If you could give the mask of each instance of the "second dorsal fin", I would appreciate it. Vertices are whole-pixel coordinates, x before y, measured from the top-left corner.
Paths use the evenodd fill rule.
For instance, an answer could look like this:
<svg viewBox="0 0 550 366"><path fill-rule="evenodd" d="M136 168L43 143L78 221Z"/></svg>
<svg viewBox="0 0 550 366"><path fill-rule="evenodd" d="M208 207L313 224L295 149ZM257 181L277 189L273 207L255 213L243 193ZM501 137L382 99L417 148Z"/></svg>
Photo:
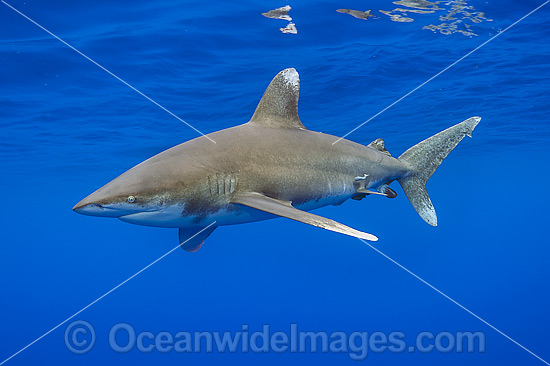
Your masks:
<svg viewBox="0 0 550 366"><path fill-rule="evenodd" d="M380 138L375 140L368 145L367 146L376 150L377 150L386 155L391 156L391 154L387 151L385 147L385 143L383 139Z"/></svg>
<svg viewBox="0 0 550 366"><path fill-rule="evenodd" d="M278 73L273 79L266 90L255 111L250 121L252 123L270 127L305 129L298 116L299 82L299 73L293 68L289 68Z"/></svg>

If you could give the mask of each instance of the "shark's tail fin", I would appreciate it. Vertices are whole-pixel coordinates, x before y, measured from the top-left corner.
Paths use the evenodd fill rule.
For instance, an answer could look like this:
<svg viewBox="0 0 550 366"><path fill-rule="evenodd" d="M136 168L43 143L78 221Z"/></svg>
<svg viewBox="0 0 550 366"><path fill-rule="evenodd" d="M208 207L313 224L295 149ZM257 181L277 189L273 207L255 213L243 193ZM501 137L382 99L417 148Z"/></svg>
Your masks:
<svg viewBox="0 0 550 366"><path fill-rule="evenodd" d="M409 175L398 180L402 187L406 195L414 208L424 221L433 226L437 226L437 216L426 189L426 184L428 180L447 156L458 144L466 135L472 137L472 132L481 119L480 117L472 117L441 132L419 143L405 151L398 159L408 165L411 171Z"/></svg>

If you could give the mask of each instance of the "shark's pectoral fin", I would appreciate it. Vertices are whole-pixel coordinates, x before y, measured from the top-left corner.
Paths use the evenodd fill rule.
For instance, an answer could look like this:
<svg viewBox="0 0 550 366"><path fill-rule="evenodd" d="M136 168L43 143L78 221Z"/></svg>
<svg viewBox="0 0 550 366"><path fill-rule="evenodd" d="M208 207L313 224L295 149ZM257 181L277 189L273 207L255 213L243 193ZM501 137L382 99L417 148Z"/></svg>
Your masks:
<svg viewBox="0 0 550 366"><path fill-rule="evenodd" d="M212 224L212 225L205 227L197 227L195 226L191 227L179 228L179 240L181 248L189 252L195 252L199 250L204 243L204 240L215 230L216 226Z"/></svg>
<svg viewBox="0 0 550 366"><path fill-rule="evenodd" d="M339 223L333 220L329 219L304 211L297 209L292 206L290 201L285 201L271 198L259 193L252 192L243 194L235 195L230 202L246 206L272 214L287 218L321 228L351 236L376 242L379 239L374 235L359 231Z"/></svg>

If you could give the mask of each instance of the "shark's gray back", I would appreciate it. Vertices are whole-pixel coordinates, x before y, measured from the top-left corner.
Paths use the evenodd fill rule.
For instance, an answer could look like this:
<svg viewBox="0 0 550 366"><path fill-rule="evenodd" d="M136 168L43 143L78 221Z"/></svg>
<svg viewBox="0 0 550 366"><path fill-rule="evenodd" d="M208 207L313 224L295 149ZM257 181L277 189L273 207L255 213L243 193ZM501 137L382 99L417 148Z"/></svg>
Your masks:
<svg viewBox="0 0 550 366"><path fill-rule="evenodd" d="M207 135L217 143L211 143L202 137L180 144L142 163L144 170L156 165L162 165L164 183L168 177L176 184L194 184L202 180L206 184L212 184L212 177L217 175L221 179L229 179L229 187L241 191L259 192L270 196L293 201L301 201L315 195L322 195L333 186L336 190L341 182L351 189L353 178L367 173L372 177L386 177L394 170L402 170L402 165L396 160L376 150L360 144L345 140L333 145L337 137L304 129L267 127L252 122Z"/></svg>

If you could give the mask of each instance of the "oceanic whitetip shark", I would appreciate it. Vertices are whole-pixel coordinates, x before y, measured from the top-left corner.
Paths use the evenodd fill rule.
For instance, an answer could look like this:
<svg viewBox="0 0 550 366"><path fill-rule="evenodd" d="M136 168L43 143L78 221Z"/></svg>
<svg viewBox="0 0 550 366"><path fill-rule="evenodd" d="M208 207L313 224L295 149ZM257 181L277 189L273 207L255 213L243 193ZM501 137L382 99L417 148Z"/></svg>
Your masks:
<svg viewBox="0 0 550 366"><path fill-rule="evenodd" d="M393 198L398 194L388 186L394 179L398 181L417 213L430 225L437 226L436 213L426 190L426 182L446 157L466 135L470 136L481 118L472 117L417 144L395 159L385 148L383 139L378 139L366 146L330 135L306 129L298 117L299 75L295 69L286 69L277 74L269 85L249 122L207 135L214 143L203 136L176 146L158 154L132 168L85 198L73 207L74 211L85 215L113 217L129 223L149 226L179 228L179 240L184 250L197 251L216 227L283 217L344 234L372 241L378 240L376 236L349 227L332 220L307 212L328 205L339 205L350 198L358 200L372 194Z"/></svg>

